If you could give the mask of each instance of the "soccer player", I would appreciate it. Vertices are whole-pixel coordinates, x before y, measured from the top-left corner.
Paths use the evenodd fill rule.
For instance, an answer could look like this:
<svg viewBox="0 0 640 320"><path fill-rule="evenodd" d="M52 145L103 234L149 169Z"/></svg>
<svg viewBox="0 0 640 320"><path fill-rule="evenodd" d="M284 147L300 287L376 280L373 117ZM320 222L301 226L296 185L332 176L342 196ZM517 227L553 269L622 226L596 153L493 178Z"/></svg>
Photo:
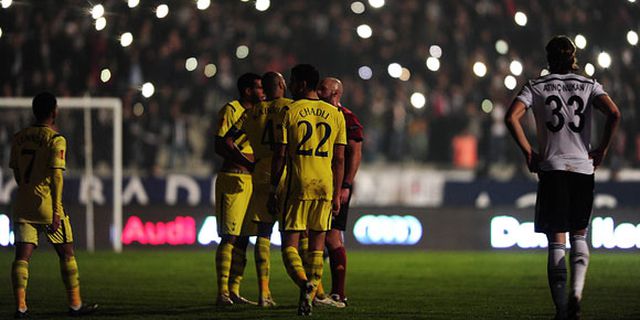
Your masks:
<svg viewBox="0 0 640 320"><path fill-rule="evenodd" d="M325 243L329 252L332 286L330 299L323 299L318 294L314 302L340 307L346 306L345 285L347 259L343 241L343 233L346 229L348 212L353 182L361 161L362 153L363 128L360 122L353 112L341 105L340 100L343 93L343 85L339 79L328 77L321 81L317 91L319 97L324 101L338 108L344 114L346 126L347 144L345 152L345 171L340 194L341 205L339 214L332 219L331 229L327 233Z"/></svg>
<svg viewBox="0 0 640 320"><path fill-rule="evenodd" d="M228 131L238 120L246 110L250 110L263 99L263 89L260 75L250 73L245 73L238 79L237 86L239 93L239 99L227 103L219 112L218 130L216 135L215 144L216 153L223 157L223 164L218 173L215 185L215 202L219 233L222 239L216 251L216 264L218 293L216 305L249 304L257 304L244 298L240 294L240 285L246 264L246 249L250 235L256 235L255 225L246 214L252 191L251 171L253 167L253 151L245 135L240 136L234 141L233 148L239 148L239 152L229 152L224 138Z"/></svg>
<svg viewBox="0 0 640 320"><path fill-rule="evenodd" d="M274 123L281 123L281 114L284 107L291 104L292 100L284 97L286 90L286 84L283 76L277 72L267 72L261 77L266 99L245 112L226 135L226 143L231 153L236 151L236 156L240 157L239 150L234 147L234 140L243 134L245 134L254 152L255 161L252 176L253 189L247 214L251 216L258 227L258 236L254 251L259 288L259 294L258 305L264 307L276 306L269 289L270 267L270 238L276 217L268 212L267 204L271 182L271 163L273 155L274 131Z"/></svg>
<svg viewBox="0 0 640 320"><path fill-rule="evenodd" d="M15 318L29 318L26 300L26 291L29 275L29 262L33 252L38 246L40 234L44 233L58 255L61 274L67 292L69 307L68 312L69 316L81 316L93 313L98 309L98 304L84 304L81 299L78 266L74 255L73 236L71 224L62 204L63 180L63 173L65 166L66 139L55 130L55 123L58 112L56 98L52 93L44 92L39 94L33 99L32 106L36 121L34 126L23 129L13 137L10 160L10 166L14 172L14 177L18 185L17 195L13 206L16 253L11 272L12 284L17 307Z"/></svg>
<svg viewBox="0 0 640 320"><path fill-rule="evenodd" d="M602 163L620 119L620 111L597 81L573 73L579 69L576 63L576 47L567 36L556 36L550 40L546 47L550 74L528 81L517 96L506 114L505 123L525 157L526 163L530 171L539 174L535 221L535 231L546 234L549 242L547 272L551 295L556 308L556 319L578 319L580 315L580 305L589 259L589 251L585 236L591 215L594 189L594 170ZM593 106L607 117L604 130L597 147L592 150L590 142L592 110ZM537 130L538 150L534 151L525 134L520 121L530 107L533 111ZM567 279L567 269L565 261L566 231L570 234L571 247L569 261L571 275L568 302L565 290Z"/></svg>
<svg viewBox="0 0 640 320"><path fill-rule="evenodd" d="M318 99L316 91L319 79L319 73L312 65L300 64L292 68L289 88L295 100L286 110L281 125L276 126L275 135L275 146L271 177L271 189L268 205L271 212L277 212L276 192L286 161L287 173L284 187L286 191L283 201L282 221L283 239L282 252L284 264L288 274L300 288L298 315L310 315L316 287L322 276L325 235L330 228L331 217L340 211L340 194L344 171L344 150L346 143L346 131L344 117L338 109ZM299 235L309 229L309 248L306 259L310 266L310 272L306 274L302 258L298 252Z"/></svg>

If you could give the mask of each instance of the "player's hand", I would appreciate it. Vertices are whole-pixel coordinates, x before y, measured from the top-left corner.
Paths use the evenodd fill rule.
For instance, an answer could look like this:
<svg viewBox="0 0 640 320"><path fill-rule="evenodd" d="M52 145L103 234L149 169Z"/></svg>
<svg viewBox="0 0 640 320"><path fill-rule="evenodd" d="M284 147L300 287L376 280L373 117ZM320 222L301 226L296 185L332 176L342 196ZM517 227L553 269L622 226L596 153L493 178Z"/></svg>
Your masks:
<svg viewBox="0 0 640 320"><path fill-rule="evenodd" d="M349 200L349 197L351 193L351 189L349 188L342 188L340 192L340 196L341 204L344 205L348 204Z"/></svg>
<svg viewBox="0 0 640 320"><path fill-rule="evenodd" d="M342 200L338 199L342 197L334 197L332 200L332 208L331 212L334 217L338 215L340 211L341 203L341 201Z"/></svg>
<svg viewBox="0 0 640 320"><path fill-rule="evenodd" d="M606 151L600 149L596 149L594 150L589 152L589 157L593 160L593 164L594 168L596 168L601 165L602 162L606 154Z"/></svg>
<svg viewBox="0 0 640 320"><path fill-rule="evenodd" d="M54 212L52 222L48 227L48 232L51 233L55 233L60 226L61 224L61 219L59 214Z"/></svg>
<svg viewBox="0 0 640 320"><path fill-rule="evenodd" d="M276 216L277 214L277 202L278 204L277 194L274 192L270 192L267 203L267 207L268 211L271 215Z"/></svg>
<svg viewBox="0 0 640 320"><path fill-rule="evenodd" d="M527 166L530 172L535 173L539 172L539 169L540 157L535 151L531 151L531 153L526 156Z"/></svg>

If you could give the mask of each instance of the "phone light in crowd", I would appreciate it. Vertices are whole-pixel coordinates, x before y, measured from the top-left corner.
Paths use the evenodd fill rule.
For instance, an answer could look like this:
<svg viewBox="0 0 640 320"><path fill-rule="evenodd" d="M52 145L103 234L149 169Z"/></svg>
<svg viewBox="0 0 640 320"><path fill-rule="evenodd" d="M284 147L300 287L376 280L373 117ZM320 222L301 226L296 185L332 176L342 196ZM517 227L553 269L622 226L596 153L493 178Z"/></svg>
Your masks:
<svg viewBox="0 0 640 320"><path fill-rule="evenodd" d="M523 70L523 66L521 62L517 60L513 60L510 64L510 71L513 75L518 76L519 76L522 74Z"/></svg>
<svg viewBox="0 0 640 320"><path fill-rule="evenodd" d="M211 0L197 0L197 1L196 5L199 10L205 10L209 8L211 2L209 1Z"/></svg>
<svg viewBox="0 0 640 320"><path fill-rule="evenodd" d="M503 55L507 54L509 50L509 46L507 42L504 40L500 39L496 41L495 46L496 51L500 54Z"/></svg>
<svg viewBox="0 0 640 320"><path fill-rule="evenodd" d="M440 62L438 58L432 56L432 57L427 58L426 63L426 65L429 70L434 72L439 70L440 66Z"/></svg>
<svg viewBox="0 0 640 320"><path fill-rule="evenodd" d="M549 74L550 74L549 70L545 68L543 68L540 73L540 76L545 76Z"/></svg>
<svg viewBox="0 0 640 320"><path fill-rule="evenodd" d="M236 52L236 57L239 59L245 59L249 54L249 50L248 46L244 45L241 45L237 47Z"/></svg>
<svg viewBox="0 0 640 320"><path fill-rule="evenodd" d="M367 39L371 37L372 35L372 30L370 26L366 24L362 24L357 27L357 35L363 39Z"/></svg>
<svg viewBox="0 0 640 320"><path fill-rule="evenodd" d="M133 41L133 35L129 32L124 32L120 37L120 42L122 47L127 47L131 45Z"/></svg>
<svg viewBox="0 0 640 320"><path fill-rule="evenodd" d="M149 82L147 82L143 84L141 90L142 94L145 98L149 98L154 95L155 89L155 88L153 84Z"/></svg>
<svg viewBox="0 0 640 320"><path fill-rule="evenodd" d="M431 45L429 49L429 54L433 57L437 58L441 58L443 52L441 47L437 45Z"/></svg>
<svg viewBox="0 0 640 320"><path fill-rule="evenodd" d="M99 31L103 30L106 26L107 22L105 17L101 17L95 20L95 28L98 32Z"/></svg>
<svg viewBox="0 0 640 320"><path fill-rule="evenodd" d="M0 27L0 39L2 36L2 30Z"/></svg>
<svg viewBox="0 0 640 320"><path fill-rule="evenodd" d="M187 59L186 58L185 67L187 71L193 71L197 68L198 62L196 58L195 57L191 57Z"/></svg>
<svg viewBox="0 0 640 320"><path fill-rule="evenodd" d="M1 0L0 3L3 9L7 9L8 8L12 5L13 1L11 0Z"/></svg>
<svg viewBox="0 0 640 320"><path fill-rule="evenodd" d="M105 12L104 7L102 4L98 4L96 5L91 8L90 13L93 19L95 20L99 18L103 17L103 16Z"/></svg>
<svg viewBox="0 0 640 320"><path fill-rule="evenodd" d="M207 64L204 69L204 73L205 77L210 78L214 76L217 72L217 68L215 64Z"/></svg>
<svg viewBox="0 0 640 320"><path fill-rule="evenodd" d="M607 68L609 68L612 62L611 56L606 52L601 52L598 56L597 58L599 66L606 69Z"/></svg>
<svg viewBox="0 0 640 320"><path fill-rule="evenodd" d="M155 11L156 13L157 18L162 19L166 17L169 13L169 7L165 4L162 4L158 5Z"/></svg>
<svg viewBox="0 0 640 320"><path fill-rule="evenodd" d="M473 71L475 75L479 77L483 77L485 76L487 72L487 68L485 64L483 62L477 61L479 62L475 62L473 66Z"/></svg>
<svg viewBox="0 0 640 320"><path fill-rule="evenodd" d="M415 216L403 216L395 215L391 216L381 215L364 215L355 222L353 232L356 239L359 243L367 245L413 245L419 242L422 237L423 231L421 222Z"/></svg>
<svg viewBox="0 0 640 320"><path fill-rule="evenodd" d="M134 8L138 6L140 1L138 0L128 0L127 3L129 8Z"/></svg>
<svg viewBox="0 0 640 320"><path fill-rule="evenodd" d="M504 80L504 84L507 89L512 90L517 86L517 81L515 77L511 75L507 75Z"/></svg>
<svg viewBox="0 0 640 320"><path fill-rule="evenodd" d="M360 14L364 13L365 9L365 5L361 2L360 1L356 1L352 3L350 7L352 12L356 14Z"/></svg>
<svg viewBox="0 0 640 320"><path fill-rule="evenodd" d="M410 70L408 68L404 67L401 70L400 76L398 78L402 81L406 81L410 80L411 74Z"/></svg>
<svg viewBox="0 0 640 320"><path fill-rule="evenodd" d="M373 74L372 69L368 66L361 66L358 70L358 74L361 79L365 80L369 80L372 78Z"/></svg>
<svg viewBox="0 0 640 320"><path fill-rule="evenodd" d="M629 44L634 46L638 44L639 38L637 32L636 32L632 30L627 33L626 37Z"/></svg>
<svg viewBox="0 0 640 320"><path fill-rule="evenodd" d="M109 69L107 68L105 68L101 70L100 76L100 80L104 83L108 82L111 78L111 73Z"/></svg>
<svg viewBox="0 0 640 320"><path fill-rule="evenodd" d="M401 76L402 72L402 67L400 64L396 63L391 63L390 65L389 63L387 70L389 75L393 78L398 78Z"/></svg>
<svg viewBox="0 0 640 320"><path fill-rule="evenodd" d="M0 215L0 246L6 246L13 245L15 240L14 232L10 229L11 224L10 219L7 215L1 214Z"/></svg>
<svg viewBox="0 0 640 320"><path fill-rule="evenodd" d="M379 8L383 7L385 4L385 0L368 0L370 6L371 4L371 7L376 8L376 9Z"/></svg>
<svg viewBox="0 0 640 320"><path fill-rule="evenodd" d="M520 11L519 11L515 13L514 19L516 24L520 26L526 26L528 19L526 14Z"/></svg>
<svg viewBox="0 0 640 320"><path fill-rule="evenodd" d="M410 100L410 101L413 107L417 109L422 109L426 104L426 99L424 95L422 93L418 92L415 92L411 95Z"/></svg>
<svg viewBox="0 0 640 320"><path fill-rule="evenodd" d="M588 76L593 76L593 75L595 72L595 66L593 64L589 63L587 63L584 68L585 72Z"/></svg>
<svg viewBox="0 0 640 320"><path fill-rule="evenodd" d="M493 103L492 101L488 99L484 99L481 103L481 108L483 112L487 113L487 114L492 112L493 110Z"/></svg>
<svg viewBox="0 0 640 320"><path fill-rule="evenodd" d="M257 10L262 12L268 10L268 9L270 6L270 0L257 0L255 3L255 7Z"/></svg>
<svg viewBox="0 0 640 320"><path fill-rule="evenodd" d="M587 40L583 35L579 34L575 36L574 40L576 47L580 49L584 49L585 48L587 44Z"/></svg>

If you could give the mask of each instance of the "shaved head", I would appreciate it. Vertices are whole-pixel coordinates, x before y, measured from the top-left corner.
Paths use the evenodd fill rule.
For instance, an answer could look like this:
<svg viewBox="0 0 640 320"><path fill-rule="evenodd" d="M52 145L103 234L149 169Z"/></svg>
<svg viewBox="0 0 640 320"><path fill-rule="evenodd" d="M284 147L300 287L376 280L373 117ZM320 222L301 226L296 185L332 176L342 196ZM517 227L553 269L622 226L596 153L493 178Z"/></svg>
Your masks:
<svg viewBox="0 0 640 320"><path fill-rule="evenodd" d="M328 77L321 80L317 90L318 95L322 100L335 106L338 106L343 92L343 87L342 83L339 79L332 77Z"/></svg>
<svg viewBox="0 0 640 320"><path fill-rule="evenodd" d="M265 73L262 77L262 82L265 94L268 100L270 100L284 96L286 89L286 83L284 77L278 72L270 71Z"/></svg>

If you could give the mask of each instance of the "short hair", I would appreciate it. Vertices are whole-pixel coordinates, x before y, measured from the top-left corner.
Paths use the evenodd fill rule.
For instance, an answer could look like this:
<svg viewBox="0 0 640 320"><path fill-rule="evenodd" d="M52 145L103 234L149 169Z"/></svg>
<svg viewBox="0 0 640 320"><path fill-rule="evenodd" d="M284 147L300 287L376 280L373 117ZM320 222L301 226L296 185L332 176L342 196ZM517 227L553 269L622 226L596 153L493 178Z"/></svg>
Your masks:
<svg viewBox="0 0 640 320"><path fill-rule="evenodd" d="M307 89L311 90L315 90L317 88L319 80L319 71L313 66L309 64L299 64L291 69L291 76L298 82L305 81L307 84Z"/></svg>
<svg viewBox="0 0 640 320"><path fill-rule="evenodd" d="M42 121L48 119L57 107L57 102L56 97L52 94L48 92L42 92L35 96L32 102L32 109L35 117L37 121Z"/></svg>
<svg viewBox="0 0 640 320"><path fill-rule="evenodd" d="M264 91L269 95L273 94L276 90L278 86L280 79L281 76L278 72L270 71L262 75L262 83Z"/></svg>
<svg viewBox="0 0 640 320"><path fill-rule="evenodd" d="M237 84L237 88L240 95L241 97L244 93L244 90L249 88L253 88L255 84L254 85L255 80L261 80L260 76L254 73L246 73L242 75L238 78Z"/></svg>
<svg viewBox="0 0 640 320"><path fill-rule="evenodd" d="M579 69L576 59L576 47L572 40L566 36L562 35L558 35L553 37L548 43L545 48L546 49L548 65L551 70L570 71L575 71Z"/></svg>

